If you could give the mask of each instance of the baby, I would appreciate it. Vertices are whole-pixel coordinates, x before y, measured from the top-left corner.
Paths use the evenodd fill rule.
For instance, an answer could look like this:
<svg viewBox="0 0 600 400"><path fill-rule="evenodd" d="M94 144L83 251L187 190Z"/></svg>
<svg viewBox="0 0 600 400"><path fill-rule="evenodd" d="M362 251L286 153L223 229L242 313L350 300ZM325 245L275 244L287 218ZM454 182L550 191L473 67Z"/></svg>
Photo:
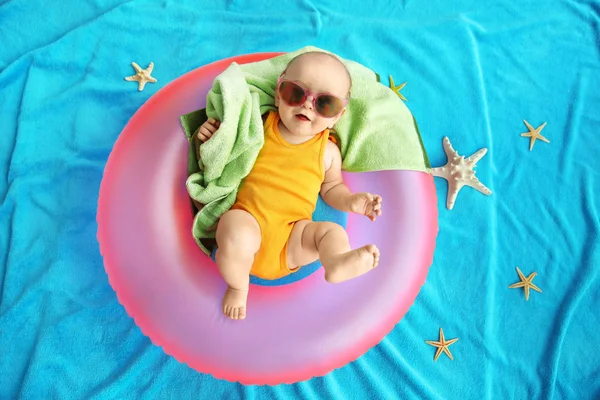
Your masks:
<svg viewBox="0 0 600 400"><path fill-rule="evenodd" d="M351 78L343 63L334 56L319 51L302 54L291 60L277 82L274 102L279 111L267 113L264 124L265 140L253 168L240 186L235 205L219 219L216 234L217 249L216 256L217 267L228 286L222 301L223 314L232 319L245 319L250 274L265 279L276 279L296 271L301 266L320 260L325 270L325 279L331 283L342 282L361 275L376 267L379 261L379 251L373 243L352 251L344 228L332 222L315 222L311 220L319 194L328 205L344 212L352 212L366 216L373 221L381 215L382 199L379 195L364 192L353 194L343 182L340 150L329 138L329 131L344 113L350 94ZM196 131L199 142L206 142L218 130L220 122L210 118Z"/></svg>

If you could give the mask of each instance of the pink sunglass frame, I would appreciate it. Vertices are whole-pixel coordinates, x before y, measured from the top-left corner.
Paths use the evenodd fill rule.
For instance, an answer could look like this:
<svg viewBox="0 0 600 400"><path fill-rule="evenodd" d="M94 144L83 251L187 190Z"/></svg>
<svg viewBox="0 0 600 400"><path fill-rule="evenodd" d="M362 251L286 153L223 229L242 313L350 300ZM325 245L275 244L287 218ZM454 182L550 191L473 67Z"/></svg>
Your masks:
<svg viewBox="0 0 600 400"><path fill-rule="evenodd" d="M286 79L280 76L277 81L276 90L276 94L279 94L279 90L281 83L287 82L292 83L300 87L305 93L303 100L300 104L296 105L291 105L286 101L282 99L280 100L291 106L299 106L303 104L308 97L312 96L312 102L313 110L319 115L324 118L334 118L338 116L348 104L350 97L350 93L346 98L342 98L333 94L326 92L322 92L316 93L309 90L297 81ZM317 109L316 104L316 99L323 95L331 96L340 100L343 104L342 109L336 114L330 117L322 115Z"/></svg>

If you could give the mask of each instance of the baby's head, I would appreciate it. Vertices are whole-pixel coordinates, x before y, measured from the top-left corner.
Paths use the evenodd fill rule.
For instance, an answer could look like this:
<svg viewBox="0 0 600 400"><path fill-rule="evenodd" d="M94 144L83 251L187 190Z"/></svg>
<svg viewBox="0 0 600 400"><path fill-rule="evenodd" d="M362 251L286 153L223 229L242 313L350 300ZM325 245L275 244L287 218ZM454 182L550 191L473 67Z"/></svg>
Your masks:
<svg viewBox="0 0 600 400"><path fill-rule="evenodd" d="M350 75L343 63L334 56L323 52L308 52L300 55L291 60L280 77L275 96L275 104L278 108L281 121L290 132L298 135L311 136L333 126L345 112L345 107L350 96L351 80Z"/></svg>

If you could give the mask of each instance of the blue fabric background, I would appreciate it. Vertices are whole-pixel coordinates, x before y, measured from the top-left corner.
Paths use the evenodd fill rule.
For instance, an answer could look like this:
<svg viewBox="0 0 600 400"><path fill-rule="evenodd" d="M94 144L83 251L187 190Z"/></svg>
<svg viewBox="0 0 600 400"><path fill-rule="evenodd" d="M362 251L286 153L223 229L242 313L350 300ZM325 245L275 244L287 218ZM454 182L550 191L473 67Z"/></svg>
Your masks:
<svg viewBox="0 0 600 400"><path fill-rule="evenodd" d="M50 399L318 399L588 399L600 397L600 362L598 356L600 174L600 1L532 1L358 1L208 1L74 0L47 2L39 0L0 0L0 399ZM408 82L402 92L418 122L433 167L446 163L441 140L447 135L462 156L487 146L489 152L478 164L476 176L494 192L489 198L469 188L461 190L453 211L445 209L446 181L436 177L440 229L434 261L425 284L408 314L382 342L356 361L321 378L290 385L258 387L220 381L182 365L151 344L124 311L107 281L96 237L97 198L104 165L121 130L138 108L164 85L198 66L234 55L270 51L290 51L311 44L372 67L386 83L391 73L397 83ZM153 60L157 82L138 92L136 83L122 79L133 74L132 60L145 67ZM434 349L423 341L437 339L440 326L448 338L460 338L451 348L455 361L443 355L434 363ZM535 282L544 293L533 292L527 303L521 290L507 287L518 280L516 265L527 275L537 270ZM552 143L537 142L530 153L523 118L536 127L548 121L543 133Z"/></svg>

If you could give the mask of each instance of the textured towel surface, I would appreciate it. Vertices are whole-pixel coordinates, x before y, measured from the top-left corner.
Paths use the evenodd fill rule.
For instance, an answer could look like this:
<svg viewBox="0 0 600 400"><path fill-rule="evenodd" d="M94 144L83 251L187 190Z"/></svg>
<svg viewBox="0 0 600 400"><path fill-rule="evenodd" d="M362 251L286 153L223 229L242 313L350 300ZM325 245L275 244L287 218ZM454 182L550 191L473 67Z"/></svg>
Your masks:
<svg viewBox="0 0 600 400"><path fill-rule="evenodd" d="M595 0L449 1L338 2L305 0L260 2L239 0L187 1L94 0L82 1L0 0L0 399L578 399L600 399L600 364L596 353L600 303L600 161L600 99L599 2ZM354 362L323 377L291 385L248 387L214 379L177 362L151 343L128 316L108 283L96 238L97 197L104 166L120 132L136 110L158 90L186 72L216 60L246 53L292 51L310 44L358 62L379 73L384 85L391 74L396 84L408 83L401 91L417 121L432 167L446 163L441 140L447 134L460 154L468 156L484 146L490 150L477 164L477 177L494 192L487 197L468 187L460 191L453 211L445 210L446 182L436 177L440 226L435 256L428 278L410 311L383 341ZM153 60L156 83L149 83L142 92L122 78L133 74L132 60L144 68ZM532 292L527 302L521 289L507 288L518 280L516 265L527 275L538 272L533 281L544 293ZM444 354L434 363L435 349L423 341L437 339L440 326L448 339L459 338L450 348L454 362ZM537 127L547 121L542 133L551 143L537 140L531 152L523 119Z"/></svg>
<svg viewBox="0 0 600 400"><path fill-rule="evenodd" d="M204 206L194 217L193 236L206 254L211 252L203 244L202 239L214 238L215 233L214 226L222 215L234 204L239 186L250 171L264 142L261 115L274 108L274 93L277 79L290 61L295 57L306 52L324 50L311 46L307 47L262 61L240 65L233 63L216 78L207 96L207 108L180 117L186 135L190 140L203 120L203 116L214 118L222 122L217 133L200 147L201 159L197 159L198 150L189 151L191 174L185 184L191 197ZM388 170L405 170L428 171L429 165L413 116L397 95L391 90L377 81L377 74L354 61L343 60L352 78L352 95L344 115L336 125L336 138L342 154L342 167L344 171L357 172ZM198 145L195 140L191 140L191 145L195 150Z"/></svg>

